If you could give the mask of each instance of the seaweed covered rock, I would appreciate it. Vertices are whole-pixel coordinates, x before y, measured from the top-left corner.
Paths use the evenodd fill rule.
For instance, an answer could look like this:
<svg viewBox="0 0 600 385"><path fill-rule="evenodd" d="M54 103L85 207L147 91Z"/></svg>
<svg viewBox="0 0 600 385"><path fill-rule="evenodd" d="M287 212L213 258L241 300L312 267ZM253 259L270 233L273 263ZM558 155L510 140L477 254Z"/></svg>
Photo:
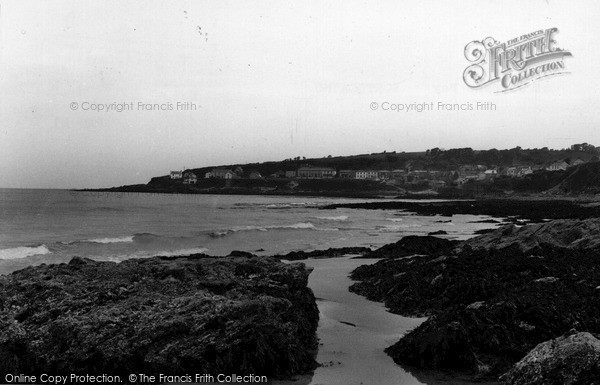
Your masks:
<svg viewBox="0 0 600 385"><path fill-rule="evenodd" d="M352 254L364 255L372 251L371 249L366 247L342 247L340 248L330 248L325 250L303 251L293 251L288 253L284 255L278 255L275 257L285 260L300 260L312 258L329 258L340 257Z"/></svg>
<svg viewBox="0 0 600 385"><path fill-rule="evenodd" d="M579 249L595 249L600 247L600 237L596 236L600 233L600 221L597 217L593 219L579 220L556 220L545 223L535 224L520 227L512 225L507 225L483 235L470 239L464 243L473 248L493 248L500 249L517 244L523 250L528 250L539 246L543 243L559 247Z"/></svg>
<svg viewBox="0 0 600 385"><path fill-rule="evenodd" d="M584 332L578 333L577 332L541 343L532 350L507 373L502 378L507 385L600 385L600 341L590 333Z"/></svg>
<svg viewBox="0 0 600 385"><path fill-rule="evenodd" d="M431 316L428 320L387 349L388 354L398 363L424 369L456 370L494 377L505 371L539 343L558 336L573 328L600 333L600 262L600 253L594 250L563 248L543 243L524 252L518 244L498 250L474 249L453 250L444 255L417 254L409 257L382 260L370 266L362 266L353 271L352 278L358 281L351 286L351 291L364 295L373 300L383 301L392 312L407 316Z"/></svg>
<svg viewBox="0 0 600 385"><path fill-rule="evenodd" d="M458 241L445 239L428 235L429 236L407 236L394 243L385 245L380 248L368 253L363 257L368 258L400 258L410 256L417 254L440 255L448 252L461 243Z"/></svg>
<svg viewBox="0 0 600 385"><path fill-rule="evenodd" d="M0 373L109 373L113 375L126 375L130 373L164 374L199 373L248 373L273 377L284 377L314 369L318 312L313 293L307 286L309 271L301 264L284 264L273 258L264 257L234 256L216 258L200 254L186 257L157 257L146 259L131 259L118 264L75 258L68 264L31 267L0 277Z"/></svg>

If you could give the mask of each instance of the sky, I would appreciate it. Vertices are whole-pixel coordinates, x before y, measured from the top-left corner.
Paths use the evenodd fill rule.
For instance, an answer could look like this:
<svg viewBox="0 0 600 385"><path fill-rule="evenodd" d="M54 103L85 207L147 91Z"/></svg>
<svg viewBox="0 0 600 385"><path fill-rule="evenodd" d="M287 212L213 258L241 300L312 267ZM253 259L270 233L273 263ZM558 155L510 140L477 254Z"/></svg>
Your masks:
<svg viewBox="0 0 600 385"><path fill-rule="evenodd" d="M0 1L0 188L62 188L105 187L148 182L151 177L186 168L286 159L297 156L316 157L391 151L423 151L430 148L564 148L583 141L600 146L600 88L598 40L600 36L600 1L513 0L503 1L359 1L355 0L249 1ZM492 36L501 43L528 33L557 27L556 45L573 53L564 59L566 74L548 77L503 94L498 84L477 88L467 87L462 76L469 63L464 55L466 44ZM391 111L391 105L417 103L474 104L478 102L495 103L496 111L471 110ZM131 108L119 112L115 109L126 105Z"/></svg>

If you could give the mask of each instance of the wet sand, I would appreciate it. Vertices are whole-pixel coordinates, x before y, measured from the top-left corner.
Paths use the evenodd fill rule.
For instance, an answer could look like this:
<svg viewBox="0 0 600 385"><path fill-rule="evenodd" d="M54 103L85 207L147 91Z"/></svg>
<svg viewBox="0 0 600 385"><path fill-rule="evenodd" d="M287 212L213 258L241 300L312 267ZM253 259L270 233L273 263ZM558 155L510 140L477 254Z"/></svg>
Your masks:
<svg viewBox="0 0 600 385"><path fill-rule="evenodd" d="M316 369L312 379L299 380L296 384L305 383L313 385L357 385L361 384L402 385L423 384L396 364L383 350L393 344L404 334L423 322L426 318L407 318L387 312L383 304L370 301L347 290L353 282L348 276L352 270L361 265L375 263L377 259L355 259L344 257L340 258L303 260L302 262L314 269L309 278L309 285L317 298L320 315L318 335L320 341L317 360L322 366Z"/></svg>

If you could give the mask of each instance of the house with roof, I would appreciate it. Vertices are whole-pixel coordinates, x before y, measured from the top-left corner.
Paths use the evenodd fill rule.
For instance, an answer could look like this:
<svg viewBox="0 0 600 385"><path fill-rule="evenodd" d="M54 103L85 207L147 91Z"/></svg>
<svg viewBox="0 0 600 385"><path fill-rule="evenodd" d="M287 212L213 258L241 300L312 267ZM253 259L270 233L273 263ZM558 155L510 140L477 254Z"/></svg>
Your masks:
<svg viewBox="0 0 600 385"><path fill-rule="evenodd" d="M517 176L520 177L534 173L533 172L533 170L531 166L521 166L517 168Z"/></svg>
<svg viewBox="0 0 600 385"><path fill-rule="evenodd" d="M262 175L257 171L250 172L249 179L263 179Z"/></svg>
<svg viewBox="0 0 600 385"><path fill-rule="evenodd" d="M498 176L498 170L494 168L492 168L484 171L484 178L487 179L492 179Z"/></svg>
<svg viewBox="0 0 600 385"><path fill-rule="evenodd" d="M340 170L339 173L339 178L346 179L354 179L356 175L356 171L354 170Z"/></svg>
<svg viewBox="0 0 600 385"><path fill-rule="evenodd" d="M518 173L518 169L516 166L512 166L503 170L502 174L511 177L516 177Z"/></svg>
<svg viewBox="0 0 600 385"><path fill-rule="evenodd" d="M216 168L211 171L211 176L209 177L220 179L233 179L235 175L233 171L229 169L221 168Z"/></svg>
<svg viewBox="0 0 600 385"><path fill-rule="evenodd" d="M191 172L185 172L183 175L183 184L196 184L197 182L197 175Z"/></svg>
<svg viewBox="0 0 600 385"><path fill-rule="evenodd" d="M297 171L297 177L307 179L328 179L333 178L336 174L336 170L332 168L324 167L312 167L300 167Z"/></svg>
<svg viewBox="0 0 600 385"><path fill-rule="evenodd" d="M579 158L576 159L570 162L570 166L576 166L584 163L586 162Z"/></svg>
<svg viewBox="0 0 600 385"><path fill-rule="evenodd" d="M546 170L549 171L562 171L566 170L569 166L569 164L564 161L559 161L555 162L546 167Z"/></svg>
<svg viewBox="0 0 600 385"><path fill-rule="evenodd" d="M183 172L181 171L171 171L170 174L170 179L182 179L183 175Z"/></svg>
<svg viewBox="0 0 600 385"><path fill-rule="evenodd" d="M355 178L358 179L367 179L374 180L378 179L378 171L376 170L357 170L355 174Z"/></svg>

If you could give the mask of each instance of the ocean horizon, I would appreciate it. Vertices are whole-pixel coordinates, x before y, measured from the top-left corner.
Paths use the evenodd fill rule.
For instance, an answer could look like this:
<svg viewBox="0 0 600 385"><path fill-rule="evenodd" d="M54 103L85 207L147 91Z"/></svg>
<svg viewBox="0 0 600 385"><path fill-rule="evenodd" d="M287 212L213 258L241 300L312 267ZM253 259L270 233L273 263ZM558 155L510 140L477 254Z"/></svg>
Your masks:
<svg viewBox="0 0 600 385"><path fill-rule="evenodd" d="M335 203L362 202L366 199L288 196L216 195L98 192L52 189L0 189L0 273L5 274L18 269L38 264L67 262L74 256L117 262L130 258L195 254L226 255L235 249L262 255L274 255L295 251L357 246L376 248L395 241L406 235L423 235L444 228L449 239L465 239L478 229L489 228L490 224L472 223L491 218L486 216L458 215L451 218L438 216L419 216L406 212L348 209L318 210L323 206Z"/></svg>

